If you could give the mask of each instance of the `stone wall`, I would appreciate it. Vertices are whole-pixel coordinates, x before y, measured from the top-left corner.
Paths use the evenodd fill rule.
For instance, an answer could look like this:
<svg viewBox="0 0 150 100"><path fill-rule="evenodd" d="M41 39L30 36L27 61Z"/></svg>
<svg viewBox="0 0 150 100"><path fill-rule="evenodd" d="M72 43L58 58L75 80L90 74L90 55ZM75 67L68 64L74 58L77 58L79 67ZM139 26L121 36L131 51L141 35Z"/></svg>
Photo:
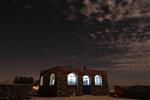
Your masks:
<svg viewBox="0 0 150 100"><path fill-rule="evenodd" d="M90 90L89 95L107 95L109 93L108 89L107 74L106 72L98 69L86 69L86 67L74 68L68 67L59 66L43 71L40 76L44 76L44 84L45 85L41 86L40 85L39 94L42 94L44 96L51 96L51 93L56 93L55 96L80 96L84 95L83 92L83 81L82 77L85 75L88 75L90 78L91 83L90 86ZM68 74L72 73L72 72L77 74L78 76L78 84L74 86L68 86L67 83L67 78ZM100 75L102 76L102 80L103 82L102 86L95 86L94 81L94 76L96 75ZM51 86L49 86L49 81L51 73L55 73L55 87L54 89L50 89Z"/></svg>
<svg viewBox="0 0 150 100"><path fill-rule="evenodd" d="M56 97L57 95L57 73L56 75L57 71L57 68L51 68L53 69L41 72L40 77L43 76L44 76L43 82L44 80L43 84L44 82L44 86L40 86L39 88L38 95L41 96L47 96ZM50 86L49 83L51 73L55 73L56 80L55 81L55 85L54 86Z"/></svg>
<svg viewBox="0 0 150 100"><path fill-rule="evenodd" d="M57 80L57 96L78 96L83 95L82 90L82 72L83 74L82 70L75 69L62 67L56 67L58 68L57 71L57 78L56 76ZM72 86L68 86L67 83L67 78L68 74L72 73L72 72L76 73L78 76L78 85Z"/></svg>
<svg viewBox="0 0 150 100"><path fill-rule="evenodd" d="M108 82L107 78L108 80L107 76L107 72L106 71L96 70L92 69L94 70L88 70L88 72L92 78L91 83L91 94L94 95L105 95L109 94L108 83ZM102 77L102 86L95 86L94 81L94 76L97 75L101 75Z"/></svg>
<svg viewBox="0 0 150 100"><path fill-rule="evenodd" d="M32 91L32 85L2 85L1 83L0 88L0 100L14 100L12 99L16 100L31 99Z"/></svg>

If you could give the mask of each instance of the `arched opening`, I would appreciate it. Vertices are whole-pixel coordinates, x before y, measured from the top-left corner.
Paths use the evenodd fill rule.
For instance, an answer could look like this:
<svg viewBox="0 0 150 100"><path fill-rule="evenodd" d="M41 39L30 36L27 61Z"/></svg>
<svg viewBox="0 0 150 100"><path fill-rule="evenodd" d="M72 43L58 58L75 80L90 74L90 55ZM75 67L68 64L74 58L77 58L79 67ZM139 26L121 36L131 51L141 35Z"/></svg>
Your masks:
<svg viewBox="0 0 150 100"><path fill-rule="evenodd" d="M85 75L83 77L83 94L90 94L90 80L89 76Z"/></svg>
<svg viewBox="0 0 150 100"><path fill-rule="evenodd" d="M43 80L44 78L42 75L40 78L40 86L43 86L44 84Z"/></svg>
<svg viewBox="0 0 150 100"><path fill-rule="evenodd" d="M96 87L97 86L102 86L102 77L99 75L95 75L94 79Z"/></svg>
<svg viewBox="0 0 150 100"><path fill-rule="evenodd" d="M77 85L78 81L78 77L77 74L73 73L69 73L71 74L68 74L67 79L67 84L70 85Z"/></svg>
<svg viewBox="0 0 150 100"><path fill-rule="evenodd" d="M86 86L90 85L90 78L86 75L84 75L83 78L83 85L87 85Z"/></svg>
<svg viewBox="0 0 150 100"><path fill-rule="evenodd" d="M49 86L50 85L51 86L55 84L55 74L53 72L50 76Z"/></svg>

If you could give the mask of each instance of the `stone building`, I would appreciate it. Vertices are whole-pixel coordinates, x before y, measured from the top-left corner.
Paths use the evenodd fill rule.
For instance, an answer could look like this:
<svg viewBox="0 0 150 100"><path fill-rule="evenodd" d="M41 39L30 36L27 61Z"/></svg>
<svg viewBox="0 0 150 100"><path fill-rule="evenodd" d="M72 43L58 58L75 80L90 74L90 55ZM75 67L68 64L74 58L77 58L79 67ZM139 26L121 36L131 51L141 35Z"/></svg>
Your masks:
<svg viewBox="0 0 150 100"><path fill-rule="evenodd" d="M106 71L104 71L97 69L91 69L84 67L86 66L77 68L69 67L57 66L50 69L43 71L41 71L40 76L40 81L39 92L38 90L39 95L44 96L74 96L91 95L107 95L109 91L108 88L107 74Z"/></svg>

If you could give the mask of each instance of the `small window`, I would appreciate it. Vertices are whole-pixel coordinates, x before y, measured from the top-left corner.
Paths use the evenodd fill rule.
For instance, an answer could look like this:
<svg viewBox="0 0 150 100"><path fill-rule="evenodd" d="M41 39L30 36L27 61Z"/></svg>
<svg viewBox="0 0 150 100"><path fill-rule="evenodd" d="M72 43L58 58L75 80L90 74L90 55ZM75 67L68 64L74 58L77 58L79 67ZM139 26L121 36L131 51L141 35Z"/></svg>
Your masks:
<svg viewBox="0 0 150 100"><path fill-rule="evenodd" d="M86 75L84 75L83 78L83 85L90 85L90 78Z"/></svg>
<svg viewBox="0 0 150 100"><path fill-rule="evenodd" d="M41 76L40 81L40 86L43 86L44 85L43 78L45 77Z"/></svg>
<svg viewBox="0 0 150 100"><path fill-rule="evenodd" d="M77 75L74 73L70 73L69 75L68 73L67 81L68 85L77 85Z"/></svg>
<svg viewBox="0 0 150 100"><path fill-rule="evenodd" d="M53 72L50 76L49 86L50 85L51 86L55 84L55 74Z"/></svg>
<svg viewBox="0 0 150 100"><path fill-rule="evenodd" d="M102 86L102 77L99 75L95 75L94 79L95 81L95 85L98 86Z"/></svg>

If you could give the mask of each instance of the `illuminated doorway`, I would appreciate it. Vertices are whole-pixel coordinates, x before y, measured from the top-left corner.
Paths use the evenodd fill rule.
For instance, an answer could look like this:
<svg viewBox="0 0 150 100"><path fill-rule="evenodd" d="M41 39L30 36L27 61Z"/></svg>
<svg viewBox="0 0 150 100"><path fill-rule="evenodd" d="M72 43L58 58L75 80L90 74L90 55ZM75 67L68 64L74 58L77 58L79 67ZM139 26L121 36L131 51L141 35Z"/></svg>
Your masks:
<svg viewBox="0 0 150 100"><path fill-rule="evenodd" d="M90 82L91 84L90 79L88 75L84 75L83 78L83 94L90 94Z"/></svg>

